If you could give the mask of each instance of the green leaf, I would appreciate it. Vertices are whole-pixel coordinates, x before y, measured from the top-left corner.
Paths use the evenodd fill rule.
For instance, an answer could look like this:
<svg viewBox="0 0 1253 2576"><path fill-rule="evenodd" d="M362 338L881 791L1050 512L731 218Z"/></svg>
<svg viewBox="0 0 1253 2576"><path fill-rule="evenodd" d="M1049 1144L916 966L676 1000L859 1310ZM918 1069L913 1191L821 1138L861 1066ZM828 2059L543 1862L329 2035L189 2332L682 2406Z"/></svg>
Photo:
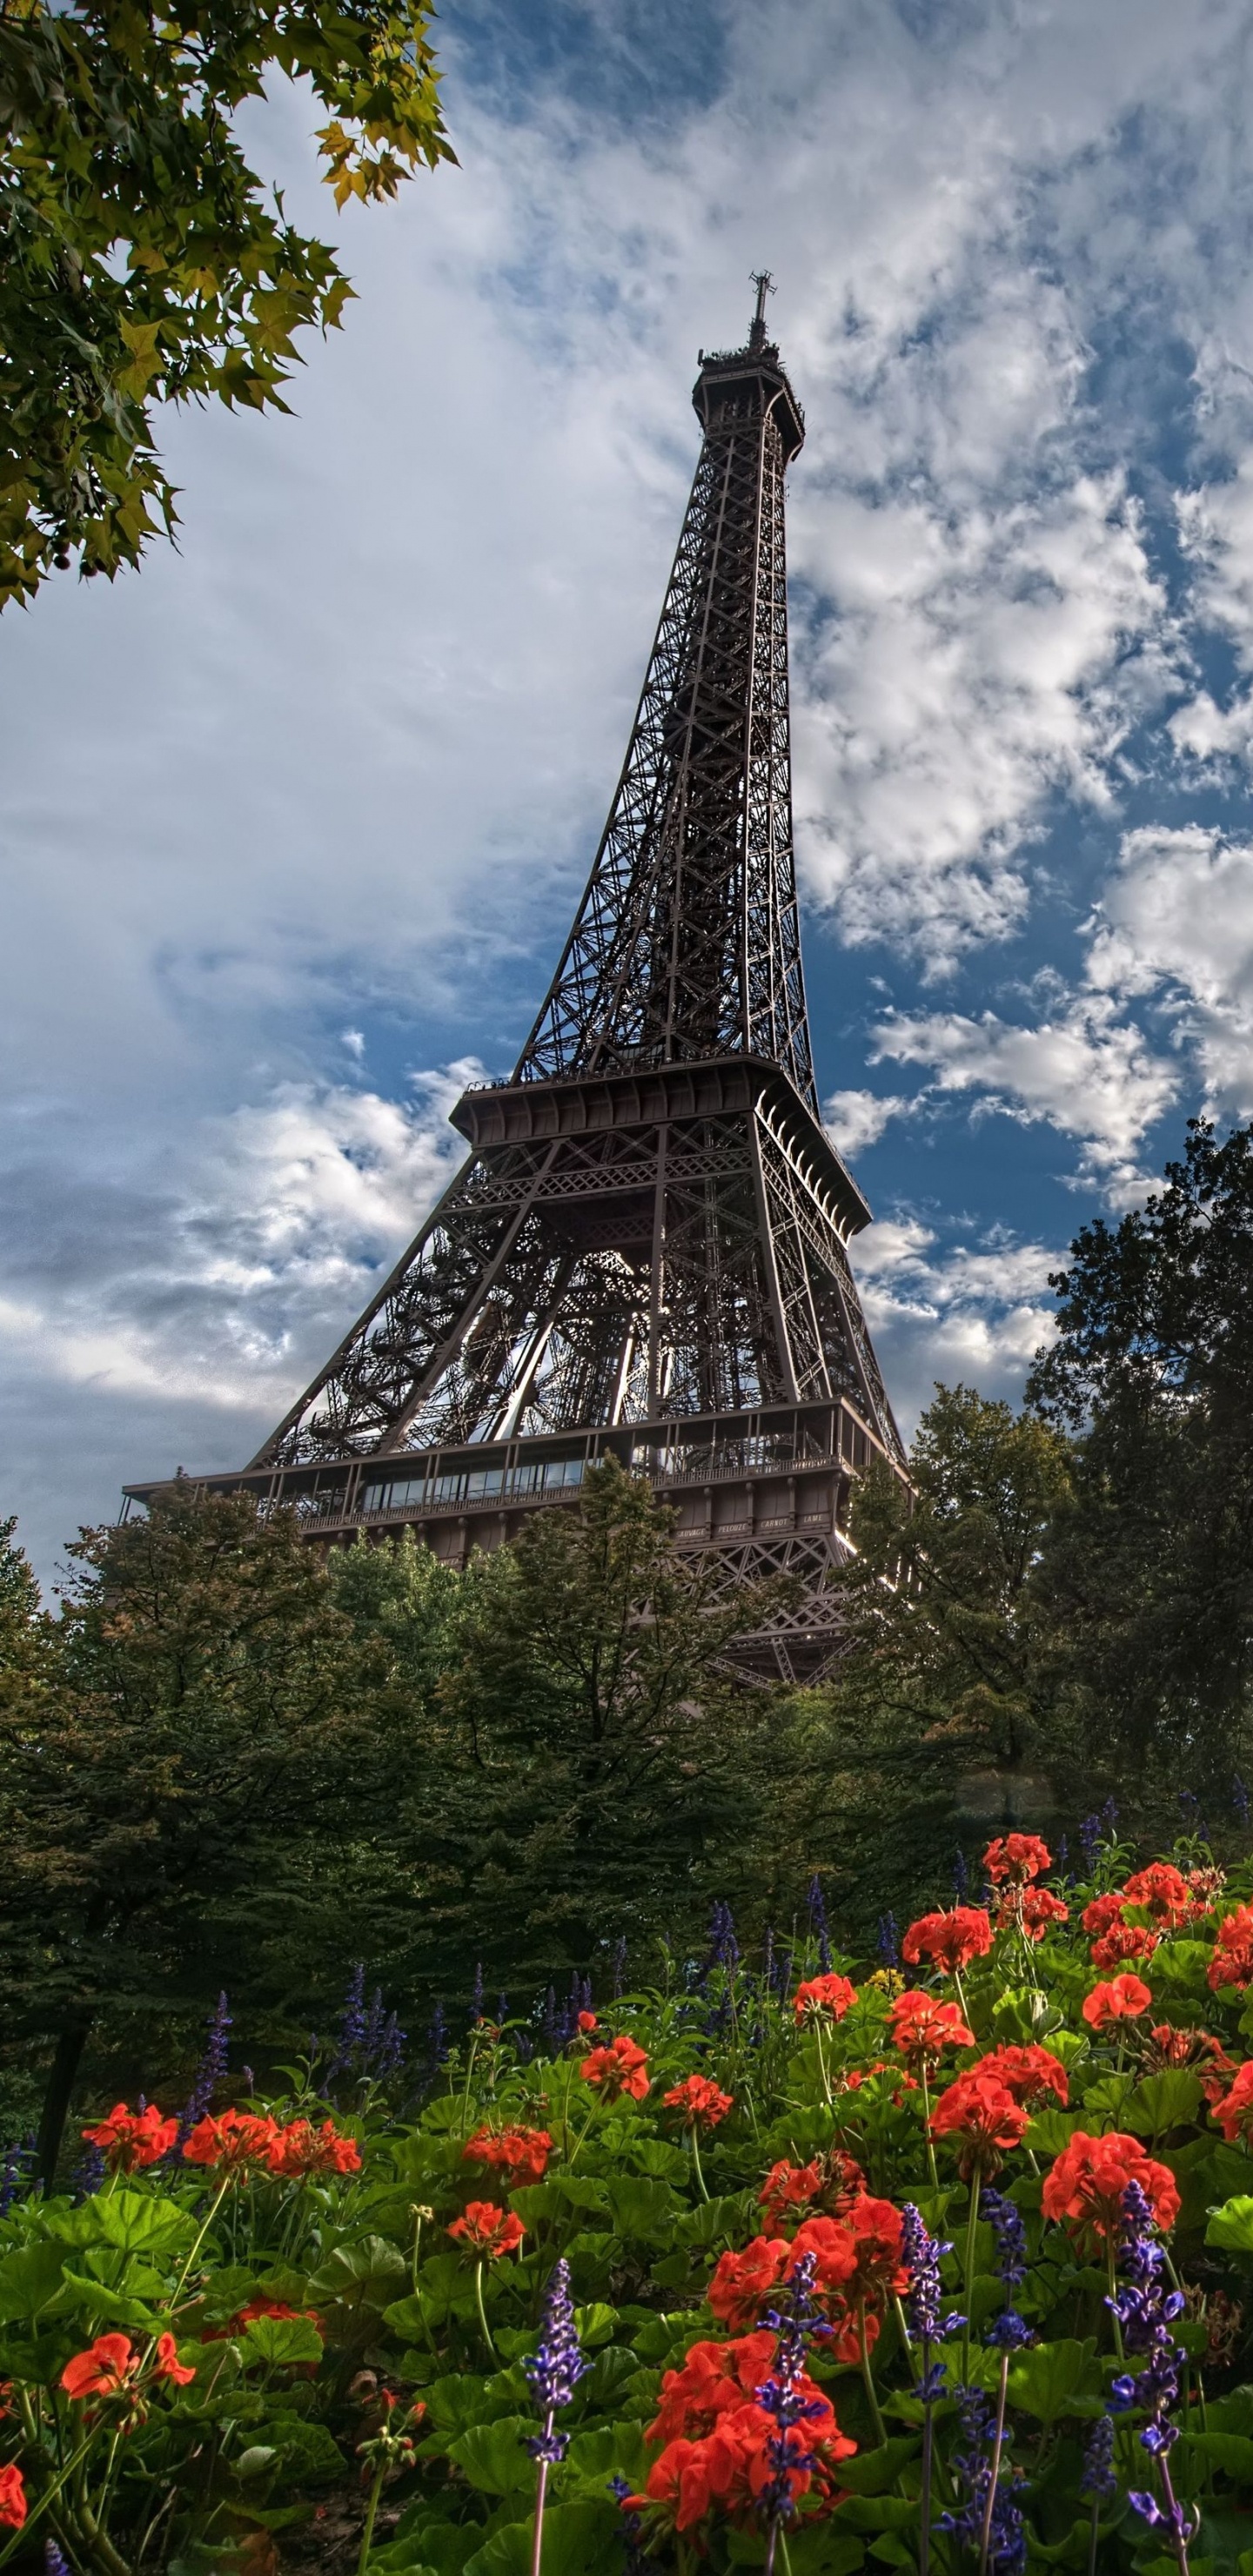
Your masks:
<svg viewBox="0 0 1253 2576"><path fill-rule="evenodd" d="M0 2323L9 2323L38 2315L60 2288L65 2260L61 2245L45 2240L19 2248L0 2259Z"/></svg>
<svg viewBox="0 0 1253 2576"><path fill-rule="evenodd" d="M533 2487L536 2475L536 2462L523 2444L536 2433L535 2418L512 2415L491 2422L472 2424L448 2445L448 2455L462 2469L472 2485L485 2494L503 2496Z"/></svg>
<svg viewBox="0 0 1253 2576"><path fill-rule="evenodd" d="M919 2522L919 2506L917 2502L886 2496L863 2496L851 2494L836 2510L832 2520L838 2523L843 2531L902 2531Z"/></svg>
<svg viewBox="0 0 1253 2576"><path fill-rule="evenodd" d="M1122 2116L1128 2131L1154 2140L1172 2128L1194 2124L1203 2098L1200 2084L1195 2074L1184 2068L1169 2068L1145 2078L1138 2084L1124 2107Z"/></svg>
<svg viewBox="0 0 1253 2576"><path fill-rule="evenodd" d="M245 2329L242 2341L245 2359L273 2366L290 2366L321 2362L324 2348L323 2339L311 2319L302 2317L286 2319L261 2316L250 2321Z"/></svg>
<svg viewBox="0 0 1253 2576"><path fill-rule="evenodd" d="M611 2340L619 2320L617 2309L605 2302L597 2301L576 2310L576 2323L580 2341L586 2351L594 2350Z"/></svg>
<svg viewBox="0 0 1253 2576"><path fill-rule="evenodd" d="M1213 1953L1208 1943L1180 1939L1162 1942L1148 1963L1147 1976L1153 1992L1191 1990L1200 1994L1207 1992L1207 1972Z"/></svg>
<svg viewBox="0 0 1253 2576"><path fill-rule="evenodd" d="M902 2468L907 2462L918 2458L920 2446L914 2435L894 2437L841 2463L838 2474L840 2485L859 2495L871 2495L881 2493L894 2484Z"/></svg>
<svg viewBox="0 0 1253 2576"><path fill-rule="evenodd" d="M551 2507L545 2514L543 2530L543 2576L604 2576L612 2567L620 2544L621 2522L617 2508L609 2502L580 2501ZM464 2576L530 2576L534 2528L530 2517L502 2528L465 2563Z"/></svg>
<svg viewBox="0 0 1253 2576"><path fill-rule="evenodd" d="M1051 2156L1058 2154L1066 2147L1074 2130L1079 2124L1080 2115L1065 2113L1060 2110L1044 2109L1031 2119L1026 2134L1025 2143L1031 2148Z"/></svg>
<svg viewBox="0 0 1253 2576"><path fill-rule="evenodd" d="M102 2243L135 2252L172 2254L185 2249L193 2242L197 2228L190 2214L172 2201L120 2187L108 2196L96 2195L76 2209L49 2211L49 2233L70 2244L85 2246Z"/></svg>
<svg viewBox="0 0 1253 2576"><path fill-rule="evenodd" d="M1015 2358L1009 2371L1007 2392L1010 2405L1049 2424L1068 2413L1085 2411L1073 2403L1076 2399L1100 2398L1102 2384L1094 2340L1065 2339L1031 2348Z"/></svg>
<svg viewBox="0 0 1253 2576"><path fill-rule="evenodd" d="M416 2340L425 2334L427 2319L424 2304L419 2296L411 2295L390 2304L383 2311L384 2321L404 2340Z"/></svg>
<svg viewBox="0 0 1253 2576"><path fill-rule="evenodd" d="M1189 2432L1187 2439L1188 2449L1201 2459L1211 2461L1243 2487L1253 2486L1253 2437L1232 2432L1217 2431Z"/></svg>
<svg viewBox="0 0 1253 2576"><path fill-rule="evenodd" d="M1205 2242L1228 2251L1253 2255L1253 2194L1232 2197L1212 2213L1206 2231Z"/></svg>
<svg viewBox="0 0 1253 2576"><path fill-rule="evenodd" d="M614 2174L607 2182L607 2199L616 2230L626 2240L644 2243L655 2242L664 2244L673 2241L675 2221L684 2215L683 2205L666 2182L644 2177Z"/></svg>

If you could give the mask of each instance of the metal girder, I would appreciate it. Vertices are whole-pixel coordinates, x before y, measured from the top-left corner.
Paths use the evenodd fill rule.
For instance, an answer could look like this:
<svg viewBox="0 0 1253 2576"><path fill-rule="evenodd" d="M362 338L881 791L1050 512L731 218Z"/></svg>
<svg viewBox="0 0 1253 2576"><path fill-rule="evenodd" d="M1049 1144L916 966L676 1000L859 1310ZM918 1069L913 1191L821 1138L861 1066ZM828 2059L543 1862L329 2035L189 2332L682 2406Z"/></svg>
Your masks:
<svg viewBox="0 0 1253 2576"><path fill-rule="evenodd" d="M435 1209L358 1322L244 1474L268 1470L276 1499L291 1477L331 1478L350 1524L368 1461L396 1463L507 1441L511 1459L566 1435L583 1442L638 1425L664 1487L671 1425L710 1423L710 1459L729 1454L718 1427L771 1408L832 1404L861 1426L855 1438L904 1473L904 1455L847 1260L846 1242L870 1213L819 1124L800 950L791 812L784 473L804 438L802 415L764 327L761 296L747 347L703 360L694 398L705 436L621 777L568 942L511 1082L467 1092L452 1114L472 1149ZM712 1500L695 1506L699 1523L732 1583L784 1569L801 1573L804 1595L764 1641L777 1670L813 1673L835 1646L830 1577L848 1551L831 1501L829 1526L748 1527L716 1521Z"/></svg>

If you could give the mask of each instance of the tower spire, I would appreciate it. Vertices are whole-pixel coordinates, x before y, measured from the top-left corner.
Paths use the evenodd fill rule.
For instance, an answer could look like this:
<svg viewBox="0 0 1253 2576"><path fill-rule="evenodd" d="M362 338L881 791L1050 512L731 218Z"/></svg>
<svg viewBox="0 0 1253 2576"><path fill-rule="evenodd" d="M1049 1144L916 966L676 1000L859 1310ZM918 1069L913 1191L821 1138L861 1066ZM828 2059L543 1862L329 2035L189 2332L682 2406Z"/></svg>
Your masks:
<svg viewBox="0 0 1253 2576"><path fill-rule="evenodd" d="M702 356L693 398L704 436L621 776L566 947L510 1081L466 1091L451 1115L472 1151L386 1282L247 1470L201 1481L296 1504L311 1536L332 1540L411 1525L444 1557L515 1534L530 1509L576 1491L588 1462L612 1453L675 1503L678 1544L718 1550L730 1580L782 1569L801 1575L801 1599L752 1650L785 1674L812 1675L839 1646L829 1576L844 1557L850 1479L876 1455L903 1475L904 1459L845 1249L870 1212L820 1124L801 961L791 814L784 474L804 442L804 418L764 324L770 273L760 271L749 345Z"/></svg>
<svg viewBox="0 0 1253 2576"><path fill-rule="evenodd" d="M749 336L749 350L755 354L764 349L766 338L765 311L766 294L775 292L774 279L768 270L751 273L751 281L757 289L756 308Z"/></svg>

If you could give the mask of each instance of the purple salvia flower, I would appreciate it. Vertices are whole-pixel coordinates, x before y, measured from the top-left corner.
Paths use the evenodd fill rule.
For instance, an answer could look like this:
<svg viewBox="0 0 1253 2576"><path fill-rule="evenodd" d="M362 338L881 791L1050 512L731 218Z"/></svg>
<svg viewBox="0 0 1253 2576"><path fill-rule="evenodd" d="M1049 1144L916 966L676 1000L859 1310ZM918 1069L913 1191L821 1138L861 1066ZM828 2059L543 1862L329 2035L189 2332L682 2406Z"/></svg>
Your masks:
<svg viewBox="0 0 1253 2576"><path fill-rule="evenodd" d="M535 2354L522 2363L537 2410L544 2419L544 2431L528 2440L527 2448L544 2466L557 2464L565 2457L569 2436L554 2430L554 2415L571 2403L578 2383L590 2366L581 2353L570 2290L569 2264L563 2256L553 2267L545 2297L541 2341Z"/></svg>
<svg viewBox="0 0 1253 2576"><path fill-rule="evenodd" d="M1239 1773L1232 1776L1231 1795L1232 1806L1238 1822L1243 1827L1247 1827L1250 1820L1250 1792Z"/></svg>
<svg viewBox="0 0 1253 2576"><path fill-rule="evenodd" d="M1096 2422L1085 2451L1083 2468L1080 2480L1080 2491L1092 2497L1095 2503L1109 2500L1117 2493L1117 2478L1112 2465L1115 2434L1115 2424L1112 2416L1106 2412Z"/></svg>
<svg viewBox="0 0 1253 2576"><path fill-rule="evenodd" d="M877 1946L882 1964L891 1971L898 1969L900 1957L899 1934L894 1914L890 1910L879 1918Z"/></svg>
<svg viewBox="0 0 1253 2576"><path fill-rule="evenodd" d="M623 2545L623 2576L648 2576L654 2564L644 2555L642 2518L638 2511L626 2511L625 2507L632 2493L630 2482L624 2476L616 2475L608 2482L609 2490L615 2497L621 2513L620 2537Z"/></svg>
<svg viewBox="0 0 1253 2576"><path fill-rule="evenodd" d="M1127 2283L1105 2302L1119 2321L1126 2353L1144 2358L1140 2371L1119 2373L1110 2386L1110 2407L1117 2412L1143 2408L1148 2419L1138 2437L1142 2446L1158 2463L1165 2504L1144 2491L1129 2491L1129 2502L1148 2524L1169 2534L1183 2576L1187 2576L1187 2548L1199 2525L1174 2497L1168 2456L1181 2430L1169 2417L1180 2395L1180 2375L1188 2357L1170 2331L1186 2306L1183 2294L1163 2288L1164 2251L1156 2236L1151 2210L1141 2187L1132 2180L1122 2194L1124 2224L1117 2268Z"/></svg>
<svg viewBox="0 0 1253 2576"><path fill-rule="evenodd" d="M625 1936L619 1936L613 1946L611 1957L612 1981L612 1996L615 2001L621 1997L625 1989L627 1958L627 1944Z"/></svg>
<svg viewBox="0 0 1253 2576"><path fill-rule="evenodd" d="M798 2259L784 2286L782 2305L765 2311L762 2322L774 2330L778 2338L771 2374L754 2392L758 2406L773 2419L774 2428L764 2445L774 2473L758 2495L757 2508L769 2529L766 2567L772 2569L779 2526L795 2511L794 2478L812 2468L817 2455L808 2447L803 2427L824 2412L823 2401L803 2395L807 2342L812 2335L831 2331L811 2297L818 2259L811 2253Z"/></svg>
<svg viewBox="0 0 1253 2576"><path fill-rule="evenodd" d="M471 2020L474 2025L481 2022L485 2016L483 2011L485 1994L483 1970L481 1962L476 1962L471 2009Z"/></svg>
<svg viewBox="0 0 1253 2576"><path fill-rule="evenodd" d="M69 2564L57 2543L51 2536L44 2539L43 2552L45 2576L72 2576Z"/></svg>
<svg viewBox="0 0 1253 2576"><path fill-rule="evenodd" d="M1101 1834L1101 1819L1095 1812L1082 1819L1079 1828L1079 1836L1085 1868L1090 1876L1095 1865Z"/></svg>
<svg viewBox="0 0 1253 2576"><path fill-rule="evenodd" d="M964 1849L959 1846L955 1853L952 1880L954 1905L963 1905L966 1901L969 1889L969 1867Z"/></svg>

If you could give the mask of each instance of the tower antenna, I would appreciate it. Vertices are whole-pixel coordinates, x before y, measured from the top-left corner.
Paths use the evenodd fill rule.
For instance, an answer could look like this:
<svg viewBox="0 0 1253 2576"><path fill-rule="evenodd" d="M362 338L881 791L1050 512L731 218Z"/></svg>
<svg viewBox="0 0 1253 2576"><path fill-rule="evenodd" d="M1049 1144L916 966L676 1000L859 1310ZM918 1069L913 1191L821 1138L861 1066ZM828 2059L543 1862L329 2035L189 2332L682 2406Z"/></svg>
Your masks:
<svg viewBox="0 0 1253 2576"><path fill-rule="evenodd" d="M751 281L757 289L756 311L750 331L749 344L750 350L756 351L764 345L766 336L765 321L765 301L767 294L775 292L775 285L771 272L750 272Z"/></svg>

